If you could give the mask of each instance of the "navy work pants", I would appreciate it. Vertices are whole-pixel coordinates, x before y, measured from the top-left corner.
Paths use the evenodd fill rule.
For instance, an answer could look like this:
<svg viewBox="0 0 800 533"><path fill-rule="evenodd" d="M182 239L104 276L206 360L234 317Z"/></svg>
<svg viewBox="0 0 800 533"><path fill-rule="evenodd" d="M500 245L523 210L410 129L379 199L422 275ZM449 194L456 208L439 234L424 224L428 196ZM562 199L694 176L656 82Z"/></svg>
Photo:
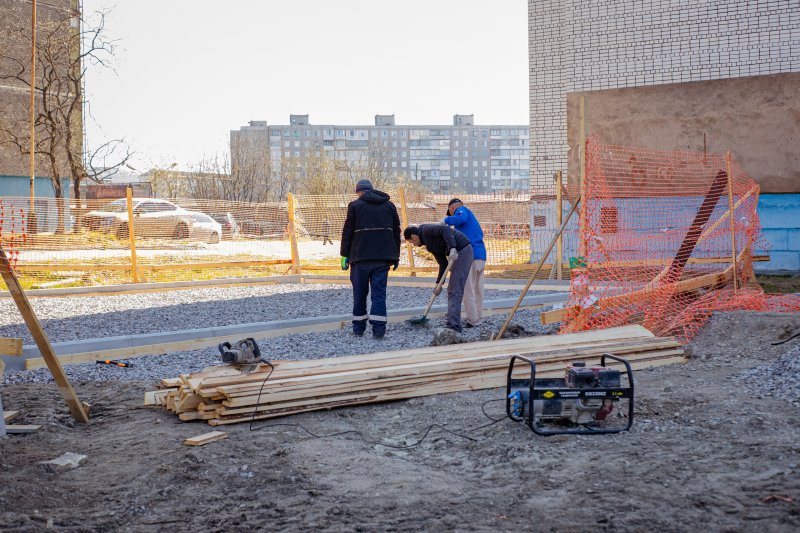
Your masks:
<svg viewBox="0 0 800 533"><path fill-rule="evenodd" d="M446 321L446 327L454 330L460 332L462 331L461 318L461 310L465 287L474 258L472 246L468 245L458 253L458 258L452 266L449 274L448 289L448 309Z"/></svg>
<svg viewBox="0 0 800 533"><path fill-rule="evenodd" d="M386 291L390 264L386 261L361 261L351 265L350 279L352 284L354 301L353 308L353 332L358 335L363 334L366 329L367 321L371 324L373 335L382 337L385 333L387 320L386 303ZM371 294L371 304L369 314L367 310L367 296Z"/></svg>

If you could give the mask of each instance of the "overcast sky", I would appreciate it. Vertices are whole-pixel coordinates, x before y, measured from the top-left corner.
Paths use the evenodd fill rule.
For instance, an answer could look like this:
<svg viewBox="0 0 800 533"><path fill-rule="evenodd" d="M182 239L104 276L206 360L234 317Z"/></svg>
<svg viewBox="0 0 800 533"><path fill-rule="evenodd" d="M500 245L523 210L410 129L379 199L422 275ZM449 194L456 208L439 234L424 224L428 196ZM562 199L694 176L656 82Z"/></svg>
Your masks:
<svg viewBox="0 0 800 533"><path fill-rule="evenodd" d="M311 124L372 124L375 114L395 114L398 124L452 124L452 114L474 114L477 124L528 124L527 1L521 0L231 0L226 2L203 0L83 0L85 15L102 8L112 9L106 23L109 36L118 40L114 72L92 70L86 80L89 103L86 132L91 146L108 138L125 137L138 154L133 165L140 170L175 163L184 168L215 152L227 151L229 130L238 128L251 120L266 120L271 124L288 124L288 114L310 114Z"/></svg>

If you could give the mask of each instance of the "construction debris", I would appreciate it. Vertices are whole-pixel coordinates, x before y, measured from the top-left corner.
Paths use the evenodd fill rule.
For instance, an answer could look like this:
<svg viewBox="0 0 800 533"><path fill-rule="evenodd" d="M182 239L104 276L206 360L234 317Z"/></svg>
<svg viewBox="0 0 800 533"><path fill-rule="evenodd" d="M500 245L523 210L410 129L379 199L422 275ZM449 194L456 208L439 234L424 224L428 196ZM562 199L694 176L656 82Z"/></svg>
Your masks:
<svg viewBox="0 0 800 533"><path fill-rule="evenodd" d="M62 472L74 469L80 466L81 464L88 456L80 454L68 452L52 460L39 462L38 464L42 466L47 471L55 473Z"/></svg>
<svg viewBox="0 0 800 533"><path fill-rule="evenodd" d="M40 425L6 425L5 427L7 434L25 434L34 433L40 430L43 427Z"/></svg>
<svg viewBox="0 0 800 533"><path fill-rule="evenodd" d="M543 336L491 342L477 342L448 346L315 360L288 360L259 365L247 375L234 366L211 367L201 372L162 380L160 390L145 393L145 404L162 406L177 414L181 420L205 420L213 426L264 419L329 408L395 400L459 391L501 387L505 384L510 354L520 354L532 357L537 361L537 377L560 376L568 362L580 360L596 364L603 353L622 355L637 369L685 361L682 348L674 338L658 338L641 326L627 326L616 328L556 336Z"/></svg>

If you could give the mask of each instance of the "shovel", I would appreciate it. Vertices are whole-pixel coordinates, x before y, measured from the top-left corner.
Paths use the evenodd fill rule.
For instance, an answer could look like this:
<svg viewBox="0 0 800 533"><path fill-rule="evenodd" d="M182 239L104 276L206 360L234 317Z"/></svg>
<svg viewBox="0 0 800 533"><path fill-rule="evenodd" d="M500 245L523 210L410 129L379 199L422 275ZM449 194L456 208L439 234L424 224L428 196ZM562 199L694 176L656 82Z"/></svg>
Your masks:
<svg viewBox="0 0 800 533"><path fill-rule="evenodd" d="M450 259L441 277L434 290L434 292L423 314L419 317L409 319L406 323L413 325L425 325L428 321L427 316L438 294L437 293L442 287L451 268L455 261Z"/></svg>

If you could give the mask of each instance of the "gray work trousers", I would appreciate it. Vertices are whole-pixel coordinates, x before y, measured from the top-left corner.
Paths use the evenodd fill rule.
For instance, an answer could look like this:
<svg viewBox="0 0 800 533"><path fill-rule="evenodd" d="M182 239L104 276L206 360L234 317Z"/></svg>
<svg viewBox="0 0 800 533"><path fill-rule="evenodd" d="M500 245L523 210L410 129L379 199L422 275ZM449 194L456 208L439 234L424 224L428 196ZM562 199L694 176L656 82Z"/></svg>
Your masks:
<svg viewBox="0 0 800 533"><path fill-rule="evenodd" d="M452 266L449 274L450 278L448 284L448 310L446 320L446 326L451 329L460 332L462 331L461 318L461 310L465 287L474 258L472 246L470 245L458 252L458 258Z"/></svg>

